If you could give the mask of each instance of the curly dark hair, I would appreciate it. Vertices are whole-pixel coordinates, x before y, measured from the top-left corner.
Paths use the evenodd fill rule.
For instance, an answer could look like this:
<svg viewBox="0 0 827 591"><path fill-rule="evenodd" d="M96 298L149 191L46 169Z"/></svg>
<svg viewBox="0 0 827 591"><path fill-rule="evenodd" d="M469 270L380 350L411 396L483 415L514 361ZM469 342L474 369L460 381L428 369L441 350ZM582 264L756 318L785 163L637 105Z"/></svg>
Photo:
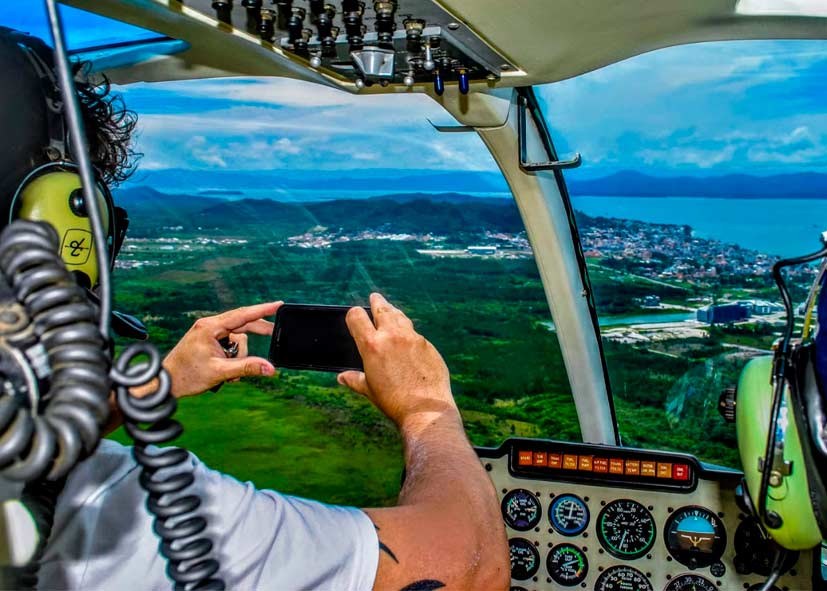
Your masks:
<svg viewBox="0 0 827 591"><path fill-rule="evenodd" d="M92 81L89 76L83 76L83 81L76 82L86 133L91 161L107 185L114 186L126 180L134 171L140 154L134 151L131 144L132 134L137 124L137 114L126 107L121 96L112 92L110 80L104 75L99 75L98 81ZM77 72L88 71L88 63L79 63L74 66Z"/></svg>

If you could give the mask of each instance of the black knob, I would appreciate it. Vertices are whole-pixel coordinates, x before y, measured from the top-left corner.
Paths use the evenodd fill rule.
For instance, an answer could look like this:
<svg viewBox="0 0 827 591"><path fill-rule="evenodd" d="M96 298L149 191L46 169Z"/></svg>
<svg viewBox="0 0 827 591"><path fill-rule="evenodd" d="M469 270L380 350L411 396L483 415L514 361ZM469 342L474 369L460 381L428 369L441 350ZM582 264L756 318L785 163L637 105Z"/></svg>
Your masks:
<svg viewBox="0 0 827 591"><path fill-rule="evenodd" d="M310 11L312 15L317 16L322 13L325 9L325 5L324 0L310 0L309 5Z"/></svg>
<svg viewBox="0 0 827 591"><path fill-rule="evenodd" d="M241 4L246 10L246 31L251 34L256 34L259 30L261 19L262 0L242 0Z"/></svg>
<svg viewBox="0 0 827 591"><path fill-rule="evenodd" d="M216 16L218 20L227 24L232 24L232 0L214 0L212 3L212 7L216 12Z"/></svg>
<svg viewBox="0 0 827 591"><path fill-rule="evenodd" d="M291 44L295 45L298 41L302 39L304 12L296 9L289 18L287 23L288 39Z"/></svg>
<svg viewBox="0 0 827 591"><path fill-rule="evenodd" d="M737 389L734 387L727 387L721 394L719 398L718 407L719 413L727 423L734 423L736 419L736 409Z"/></svg>
<svg viewBox="0 0 827 591"><path fill-rule="evenodd" d="M288 22L293 13L292 8L292 0L278 0L276 3L278 16L277 27L282 30L286 30Z"/></svg>
<svg viewBox="0 0 827 591"><path fill-rule="evenodd" d="M377 1L373 3L376 16L376 22L375 26L378 40L378 45L381 47L392 48L393 35L395 28L394 16L396 10L396 6L395 2L389 1Z"/></svg>
<svg viewBox="0 0 827 591"><path fill-rule="evenodd" d="M260 20L258 30L261 39L265 41L272 42L275 35L275 16L272 10L262 10L260 14Z"/></svg>

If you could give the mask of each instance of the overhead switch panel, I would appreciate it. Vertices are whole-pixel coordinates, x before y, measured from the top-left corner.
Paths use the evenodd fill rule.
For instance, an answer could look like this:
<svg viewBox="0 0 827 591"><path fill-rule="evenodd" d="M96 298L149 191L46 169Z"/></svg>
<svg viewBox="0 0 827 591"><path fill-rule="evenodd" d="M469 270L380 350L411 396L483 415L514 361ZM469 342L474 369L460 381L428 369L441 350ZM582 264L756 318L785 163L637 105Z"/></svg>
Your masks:
<svg viewBox="0 0 827 591"><path fill-rule="evenodd" d="M498 79L505 72L515 72L515 66L486 43L476 33L431 0L240 0L187 0L186 5L231 26L244 26L246 31L306 61L309 67L320 70L335 78L356 84L359 88L373 84L413 86L417 84L431 84L440 95L445 84L457 84L462 93L468 93L471 82Z"/></svg>

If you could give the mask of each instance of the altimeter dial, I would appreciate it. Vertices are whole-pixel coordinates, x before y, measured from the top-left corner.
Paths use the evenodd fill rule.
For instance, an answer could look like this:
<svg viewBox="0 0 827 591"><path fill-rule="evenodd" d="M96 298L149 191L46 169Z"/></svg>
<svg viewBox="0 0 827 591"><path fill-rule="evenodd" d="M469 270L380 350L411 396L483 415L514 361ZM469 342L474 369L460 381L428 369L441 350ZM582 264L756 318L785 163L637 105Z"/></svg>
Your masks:
<svg viewBox="0 0 827 591"><path fill-rule="evenodd" d="M635 559L644 555L650 550L654 543L656 535L656 527L652 514L641 504L629 498L613 501L605 506L598 516L597 529L599 542L610 554L623 559Z"/></svg>

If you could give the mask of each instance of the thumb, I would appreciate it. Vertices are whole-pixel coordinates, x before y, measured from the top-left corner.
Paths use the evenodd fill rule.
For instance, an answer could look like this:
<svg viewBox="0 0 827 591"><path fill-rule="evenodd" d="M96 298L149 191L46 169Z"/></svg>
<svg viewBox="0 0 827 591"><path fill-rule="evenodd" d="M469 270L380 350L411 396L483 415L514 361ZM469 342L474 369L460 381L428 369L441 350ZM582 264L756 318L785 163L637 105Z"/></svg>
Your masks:
<svg viewBox="0 0 827 591"><path fill-rule="evenodd" d="M364 372L351 370L340 373L337 377L337 382L349 388L355 392L367 396L368 394L368 386Z"/></svg>
<svg viewBox="0 0 827 591"><path fill-rule="evenodd" d="M257 357L246 357L244 358L231 358L220 360L221 365L219 371L222 379L226 381L242 377L265 376L272 376L275 372L275 368L270 362L265 359Z"/></svg>

